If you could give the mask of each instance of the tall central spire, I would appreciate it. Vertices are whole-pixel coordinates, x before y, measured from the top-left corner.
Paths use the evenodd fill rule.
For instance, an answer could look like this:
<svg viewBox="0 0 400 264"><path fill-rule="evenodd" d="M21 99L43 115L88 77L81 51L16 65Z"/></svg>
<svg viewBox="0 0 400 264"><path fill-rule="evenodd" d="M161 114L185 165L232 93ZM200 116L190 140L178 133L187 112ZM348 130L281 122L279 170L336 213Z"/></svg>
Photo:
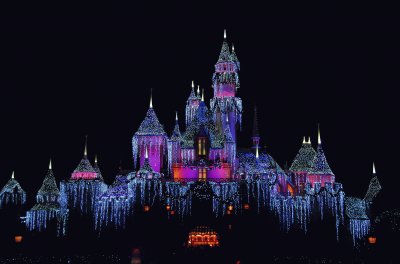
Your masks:
<svg viewBox="0 0 400 264"><path fill-rule="evenodd" d="M150 102L149 107L152 108L153 108L152 97L152 90L151 88Z"/></svg>

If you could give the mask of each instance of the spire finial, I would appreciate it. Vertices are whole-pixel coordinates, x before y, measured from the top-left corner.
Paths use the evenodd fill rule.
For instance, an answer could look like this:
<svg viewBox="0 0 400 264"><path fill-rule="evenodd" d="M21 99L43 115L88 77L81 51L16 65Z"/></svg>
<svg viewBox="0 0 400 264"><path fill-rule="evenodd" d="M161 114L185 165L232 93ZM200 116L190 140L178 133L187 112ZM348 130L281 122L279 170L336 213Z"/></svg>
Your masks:
<svg viewBox="0 0 400 264"><path fill-rule="evenodd" d="M318 144L321 144L321 138L320 131L320 127L318 123Z"/></svg>
<svg viewBox="0 0 400 264"><path fill-rule="evenodd" d="M14 171L12 171L11 179L14 179L15 175L14 177Z"/></svg>
<svg viewBox="0 0 400 264"><path fill-rule="evenodd" d="M373 174L376 174L376 171L374 161L373 164Z"/></svg>
<svg viewBox="0 0 400 264"><path fill-rule="evenodd" d="M198 84L197 89L197 96L201 95L200 94L200 86Z"/></svg>
<svg viewBox="0 0 400 264"><path fill-rule="evenodd" d="M232 52L234 52L234 44L232 42Z"/></svg>
<svg viewBox="0 0 400 264"><path fill-rule="evenodd" d="M226 33L226 29L224 29L224 39L225 41L227 37Z"/></svg>
<svg viewBox="0 0 400 264"><path fill-rule="evenodd" d="M152 97L152 90L151 88L150 102L150 103L149 107L152 108L153 108Z"/></svg>
<svg viewBox="0 0 400 264"><path fill-rule="evenodd" d="M87 134L85 137L85 143L84 156L87 156Z"/></svg>
<svg viewBox="0 0 400 264"><path fill-rule="evenodd" d="M53 169L52 168L52 163L50 158L49 166L49 170Z"/></svg>
<svg viewBox="0 0 400 264"><path fill-rule="evenodd" d="M178 111L176 111L176 113L175 120L178 121Z"/></svg>
<svg viewBox="0 0 400 264"><path fill-rule="evenodd" d="M257 144L256 149L256 159L259 159L259 147Z"/></svg>
<svg viewBox="0 0 400 264"><path fill-rule="evenodd" d="M194 88L194 80L192 80L191 87Z"/></svg>
<svg viewBox="0 0 400 264"><path fill-rule="evenodd" d="M309 135L308 140L308 144L311 144L311 137Z"/></svg>
<svg viewBox="0 0 400 264"><path fill-rule="evenodd" d="M97 153L95 156L95 163L96 165L98 161L97 157Z"/></svg>
<svg viewBox="0 0 400 264"><path fill-rule="evenodd" d="M307 142L306 141L306 137L304 135L303 140L303 144L309 143Z"/></svg>
<svg viewBox="0 0 400 264"><path fill-rule="evenodd" d="M205 102L204 101L204 89L202 89L202 94L201 101Z"/></svg>
<svg viewBox="0 0 400 264"><path fill-rule="evenodd" d="M145 150L145 159L148 159L148 150L146 145Z"/></svg>

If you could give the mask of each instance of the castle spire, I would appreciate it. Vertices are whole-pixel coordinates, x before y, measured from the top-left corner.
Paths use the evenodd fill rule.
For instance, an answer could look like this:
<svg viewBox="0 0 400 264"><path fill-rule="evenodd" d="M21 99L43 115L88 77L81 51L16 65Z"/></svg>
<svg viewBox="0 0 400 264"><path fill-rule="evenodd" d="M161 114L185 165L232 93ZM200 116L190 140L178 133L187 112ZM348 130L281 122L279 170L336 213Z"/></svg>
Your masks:
<svg viewBox="0 0 400 264"><path fill-rule="evenodd" d="M259 159L259 147L257 144L256 149L256 159Z"/></svg>
<svg viewBox="0 0 400 264"><path fill-rule="evenodd" d="M319 123L318 126L318 144L321 144L321 137Z"/></svg>
<svg viewBox="0 0 400 264"><path fill-rule="evenodd" d="M148 159L148 149L146 145L145 150L145 159Z"/></svg>
<svg viewBox="0 0 400 264"><path fill-rule="evenodd" d="M178 112L176 110L176 113L175 120L178 121Z"/></svg>
<svg viewBox="0 0 400 264"><path fill-rule="evenodd" d="M192 89L194 89L194 81L193 79L191 85Z"/></svg>
<svg viewBox="0 0 400 264"><path fill-rule="evenodd" d="M11 177L11 179L14 179L15 175L14 177L14 172L13 170Z"/></svg>
<svg viewBox="0 0 400 264"><path fill-rule="evenodd" d="M376 172L375 165L373 161L373 173L375 176Z"/></svg>
<svg viewBox="0 0 400 264"><path fill-rule="evenodd" d="M311 137L309 135L308 140L308 144L311 144Z"/></svg>
<svg viewBox="0 0 400 264"><path fill-rule="evenodd" d="M227 37L226 30L227 29L224 29L224 39L225 41Z"/></svg>
<svg viewBox="0 0 400 264"><path fill-rule="evenodd" d="M202 94L201 101L204 102L204 89L202 89Z"/></svg>
<svg viewBox="0 0 400 264"><path fill-rule="evenodd" d="M84 152L84 156L87 156L87 134L85 137L85 145Z"/></svg>
<svg viewBox="0 0 400 264"><path fill-rule="evenodd" d="M307 143L304 135L303 140L303 144L309 143L308 142Z"/></svg>
<svg viewBox="0 0 400 264"><path fill-rule="evenodd" d="M198 84L197 89L197 96L200 97L200 87Z"/></svg>
<svg viewBox="0 0 400 264"><path fill-rule="evenodd" d="M49 166L49 170L53 169L52 168L52 163L50 158Z"/></svg>
<svg viewBox="0 0 400 264"><path fill-rule="evenodd" d="M98 163L97 154L95 156L95 164L97 164Z"/></svg>
<svg viewBox="0 0 400 264"><path fill-rule="evenodd" d="M149 107L152 108L153 108L152 97L152 90L151 88L150 102L150 103Z"/></svg>

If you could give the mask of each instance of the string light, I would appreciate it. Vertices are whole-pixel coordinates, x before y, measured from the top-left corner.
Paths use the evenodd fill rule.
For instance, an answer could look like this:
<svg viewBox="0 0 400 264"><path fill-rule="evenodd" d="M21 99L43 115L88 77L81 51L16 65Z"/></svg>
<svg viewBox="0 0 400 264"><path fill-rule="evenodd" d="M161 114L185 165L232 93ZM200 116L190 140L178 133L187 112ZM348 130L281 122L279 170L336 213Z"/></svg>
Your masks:
<svg viewBox="0 0 400 264"><path fill-rule="evenodd" d="M0 209L6 206L10 205L17 206L22 205L26 203L26 193L22 188L19 183L15 178L14 173L14 171L13 171L10 179L1 190L0 193Z"/></svg>

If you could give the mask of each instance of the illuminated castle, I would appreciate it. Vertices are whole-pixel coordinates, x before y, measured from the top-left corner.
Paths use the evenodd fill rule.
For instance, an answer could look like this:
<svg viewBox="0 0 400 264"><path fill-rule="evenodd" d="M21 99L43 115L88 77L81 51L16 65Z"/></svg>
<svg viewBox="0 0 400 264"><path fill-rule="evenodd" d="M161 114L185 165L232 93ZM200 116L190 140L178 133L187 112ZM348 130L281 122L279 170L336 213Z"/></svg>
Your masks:
<svg viewBox="0 0 400 264"><path fill-rule="evenodd" d="M252 144L248 149L237 150L237 134L242 122L242 101L237 95L237 91L240 86L239 77L240 64L233 47L229 48L224 31L224 39L212 79L213 95L208 106L204 100L204 91L192 84L185 110L185 129L181 131L177 112L175 116L175 126L169 137L165 131L156 114L151 95L147 114L132 139L132 147L134 170L130 171L121 170L110 186L105 183L95 158L94 166L89 162L86 143L83 157L69 178L61 181L59 190L50 165L43 184L38 193L36 203L24 218L29 230L43 230L51 220L57 218L59 235L65 233L65 226L69 215L76 216L75 212L88 216L94 221L95 228L100 231L108 227L125 228L128 218L138 213L137 209L143 206L143 213L148 212L153 207L165 206L169 217L176 214L182 216L191 215L193 200L200 200L211 203L212 209L217 218L227 214L240 214L252 207L257 208L257 213L266 212L278 217L282 228L285 232L298 227L307 232L309 225L317 215L324 219L330 217L335 219L337 236L347 217L354 243L368 234L370 225L369 214L369 207L381 189L374 167L373 174L367 193L364 198L346 197L341 183L336 182L335 176L330 167L322 147L321 133L318 126L318 144L316 150L312 146L310 138L304 138L301 146L290 167L283 170L270 154L259 150L261 140L258 127L257 108L254 109ZM19 205L25 203L26 197L25 193L13 176L0 192L0 209L7 204ZM210 244L209 237L189 242Z"/></svg>
<svg viewBox="0 0 400 264"><path fill-rule="evenodd" d="M146 159L145 154L147 150L149 165L157 172L162 172L164 160L167 160L168 171L172 173L173 179L229 179L233 177L236 164L236 138L237 126L241 123L242 107L242 100L235 95L240 85L238 74L240 68L240 64L234 51L230 49L224 33L224 39L219 57L215 67L215 72L212 79L213 83L214 95L208 108L204 100L204 90L200 96L200 87L195 93L193 81L189 97L186 103L185 120L186 130L181 134L178 121L178 114L176 114L175 127L169 139L157 117L151 101L147 114L134 136L132 141L135 166L138 158L142 167Z"/></svg>

